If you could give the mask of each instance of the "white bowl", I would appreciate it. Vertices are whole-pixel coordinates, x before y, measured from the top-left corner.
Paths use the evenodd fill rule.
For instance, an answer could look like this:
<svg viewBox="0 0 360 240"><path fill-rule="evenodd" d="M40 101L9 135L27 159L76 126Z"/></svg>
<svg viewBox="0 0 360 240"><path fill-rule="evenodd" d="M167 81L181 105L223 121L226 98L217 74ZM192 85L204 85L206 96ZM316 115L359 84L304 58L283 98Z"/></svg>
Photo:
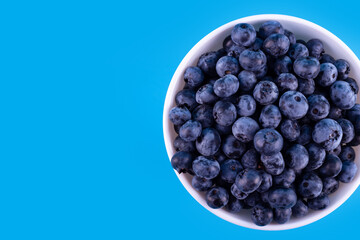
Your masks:
<svg viewBox="0 0 360 240"><path fill-rule="evenodd" d="M178 91L182 89L184 85L183 76L185 69L189 66L196 66L199 57L203 53L221 48L223 39L230 34L232 28L237 24L243 22L253 24L257 30L259 25L265 21L270 20L276 20L280 22L284 28L290 30L296 35L297 39L302 39L306 41L312 38L320 38L324 44L325 51L337 59L342 58L347 60L350 64L351 68L351 72L350 76L355 78L360 75L360 61L347 45L334 35L325 29L311 22L295 17L284 15L269 14L265 15L257 15L243 18L233 21L222 26L213 31L198 42L187 54L178 67L172 79L168 89L164 106L163 119L163 129L166 148L170 160L175 152L173 145L173 141L177 135L173 128L172 124L168 118L169 110L175 106L175 96ZM284 224L280 224L272 223L266 226L262 227L257 226L251 221L249 213L244 211L237 214L230 213L224 209L213 209L207 206L203 193L198 192L192 187L191 182L192 177L187 174L179 174L175 171L176 174L186 189L201 205L214 214L223 219L237 225L249 228L264 230L282 230L300 227L316 221L324 217L333 211L346 201L359 185L360 181L360 171L357 174L352 182L347 184L341 183L338 191L330 195L330 204L325 210L317 211L310 211L307 216L299 218L293 218L288 222ZM360 154L359 148L356 148L357 156L355 162L360 170Z"/></svg>

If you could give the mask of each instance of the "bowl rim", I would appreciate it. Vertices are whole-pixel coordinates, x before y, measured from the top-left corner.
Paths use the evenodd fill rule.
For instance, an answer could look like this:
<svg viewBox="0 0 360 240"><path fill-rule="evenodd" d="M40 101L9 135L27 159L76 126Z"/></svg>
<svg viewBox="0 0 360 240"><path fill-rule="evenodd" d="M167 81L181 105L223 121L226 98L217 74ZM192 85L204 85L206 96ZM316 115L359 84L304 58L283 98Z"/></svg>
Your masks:
<svg viewBox="0 0 360 240"><path fill-rule="evenodd" d="M227 23L215 29L200 40L185 56L178 66L172 78L168 88L165 100L163 112L163 132L166 149L169 160L171 161L173 149L172 140L170 134L167 130L171 124L168 118L168 113L171 106L172 99L170 99L175 89L176 82L185 67L194 53L196 53L203 44L208 41L214 36L223 32L227 28L241 22L257 21L262 20L273 20L293 22L296 24L304 25L307 27L312 28L326 35L334 41L344 50L354 64L360 66L360 61L353 51L341 40L331 32L316 24L307 20L297 17L280 14L260 14L258 15L253 15L237 19ZM353 181L351 187L341 198L332 205L322 211L318 211L311 217L305 217L291 223L271 225L261 227L242 219L235 219L231 216L222 212L217 209L213 209L207 206L206 203L199 201L197 192L192 186L185 182L185 178L181 176L174 170L175 173L185 188L195 200L210 212L223 219L236 225L252 229L263 230L267 230L271 231L292 229L304 226L314 222L326 216L335 210L345 202L354 192L358 187L360 183L360 178L356 179L359 181Z"/></svg>

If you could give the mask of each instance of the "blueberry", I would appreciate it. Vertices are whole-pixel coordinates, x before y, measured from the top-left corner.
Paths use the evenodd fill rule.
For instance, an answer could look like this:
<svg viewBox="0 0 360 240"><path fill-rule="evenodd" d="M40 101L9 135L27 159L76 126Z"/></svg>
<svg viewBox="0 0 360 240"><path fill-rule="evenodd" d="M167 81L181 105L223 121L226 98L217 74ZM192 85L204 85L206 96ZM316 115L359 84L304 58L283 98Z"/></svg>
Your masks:
<svg viewBox="0 0 360 240"><path fill-rule="evenodd" d="M274 176L273 181L275 185L287 188L289 188L294 181L295 181L296 175L294 170L290 168L286 168L288 169L284 169L284 170L280 175Z"/></svg>
<svg viewBox="0 0 360 240"><path fill-rule="evenodd" d="M296 120L301 118L305 116L309 108L307 99L306 98L302 93L295 91L286 91L280 98L279 102L279 106L281 113L289 119L292 120Z"/></svg>
<svg viewBox="0 0 360 240"><path fill-rule="evenodd" d="M359 87L356 81L357 80L355 80L352 78L349 77L344 80L344 81L349 83L349 84L355 93L356 95L359 91Z"/></svg>
<svg viewBox="0 0 360 240"><path fill-rule="evenodd" d="M214 182L210 179L203 178L198 176L194 176L192 179L192 185L195 190L200 191L207 191L212 187L213 183Z"/></svg>
<svg viewBox="0 0 360 240"><path fill-rule="evenodd" d="M309 56L309 52L307 48L304 44L298 43L294 43L289 49L288 56L293 60L297 60L295 59L303 57L307 57Z"/></svg>
<svg viewBox="0 0 360 240"><path fill-rule="evenodd" d="M252 209L251 218L254 223L259 226L264 226L270 223L272 223L271 222L273 218L273 213L272 209L265 206L266 205L259 204Z"/></svg>
<svg viewBox="0 0 360 240"><path fill-rule="evenodd" d="M330 63L334 64L335 63L335 59L331 56L328 54L323 54L320 60L320 63Z"/></svg>
<svg viewBox="0 0 360 240"><path fill-rule="evenodd" d="M221 145L221 139L220 135L215 129L211 128L206 128L204 129L203 129L200 135L196 140L196 148L199 153L205 156L210 156L215 154L219 149Z"/></svg>
<svg viewBox="0 0 360 240"><path fill-rule="evenodd" d="M171 164L172 166L179 174L184 173L192 173L192 165L193 159L192 155L188 152L181 151L174 154L171 160Z"/></svg>
<svg viewBox="0 0 360 240"><path fill-rule="evenodd" d="M292 213L292 209L291 208L285 209L276 208L275 210L274 208L274 221L275 221L280 224L283 224L289 221L291 217Z"/></svg>
<svg viewBox="0 0 360 240"><path fill-rule="evenodd" d="M354 126L349 120L341 118L342 119L338 119L337 121L341 127L343 132L343 136L341 142L343 144L345 144L351 142L355 135L355 131Z"/></svg>
<svg viewBox="0 0 360 240"><path fill-rule="evenodd" d="M249 24L245 23L240 23L236 25L235 25L233 29L232 28L231 37L232 41L236 44L248 47L254 43L256 38L256 32L253 26Z"/></svg>
<svg viewBox="0 0 360 240"><path fill-rule="evenodd" d="M199 67L188 67L185 71L184 76L184 80L188 85L191 88L199 87L202 83L204 80L204 75L202 71Z"/></svg>
<svg viewBox="0 0 360 240"><path fill-rule="evenodd" d="M298 194L303 197L306 198L314 198L320 195L322 191L323 187L322 181L315 173L311 172L308 172L303 175L302 176L299 182L298 187Z"/></svg>
<svg viewBox="0 0 360 240"><path fill-rule="evenodd" d="M300 135L296 140L297 143L301 145L305 145L311 142L312 138L312 132L313 130L311 126L306 124L302 126L301 125L300 131Z"/></svg>
<svg viewBox="0 0 360 240"><path fill-rule="evenodd" d="M239 62L242 68L249 71L258 71L262 69L266 64L267 60L265 55L261 50L255 51L253 51L248 49L246 50L245 50L241 53L239 58Z"/></svg>
<svg viewBox="0 0 360 240"><path fill-rule="evenodd" d="M255 169L257 168L260 161L260 156L258 152L254 149L252 148L245 152L246 153L242 156L241 160L241 164L242 164L244 168L248 168Z"/></svg>
<svg viewBox="0 0 360 240"><path fill-rule="evenodd" d="M256 38L255 41L250 48L251 50L256 51L261 49L263 44L263 40L260 38Z"/></svg>
<svg viewBox="0 0 360 240"><path fill-rule="evenodd" d="M179 134L179 131L182 125L173 125L174 129L177 134Z"/></svg>
<svg viewBox="0 0 360 240"><path fill-rule="evenodd" d="M299 199L298 198L297 202L293 208L292 206L292 216L297 217L302 217L306 215L307 215L308 211L308 207L307 206L304 202L303 200Z"/></svg>
<svg viewBox="0 0 360 240"><path fill-rule="evenodd" d="M341 152L341 145L337 145L339 146L337 147L336 148L326 152L328 153L326 154L332 154L338 156Z"/></svg>
<svg viewBox="0 0 360 240"><path fill-rule="evenodd" d="M342 163L340 159L336 155L330 154L326 156L325 161L318 171L321 176L324 177L336 177L340 172L342 167Z"/></svg>
<svg viewBox="0 0 360 240"><path fill-rule="evenodd" d="M283 146L283 139L281 135L275 130L274 129L264 128L266 129L262 129L255 134L254 139L254 146L256 150L262 154L268 155L272 155L277 153L280 152Z"/></svg>
<svg viewBox="0 0 360 240"><path fill-rule="evenodd" d="M232 127L231 125L227 126L224 126L219 124L215 124L215 128L221 136L222 135L228 135L232 133Z"/></svg>
<svg viewBox="0 0 360 240"><path fill-rule="evenodd" d="M202 129L202 128L201 124L197 121L192 120L188 120L185 124L182 125L179 131L179 136L184 140L189 142L190 141L195 141L197 137L199 137L201 133Z"/></svg>
<svg viewBox="0 0 360 240"><path fill-rule="evenodd" d="M239 88L243 91L248 91L252 90L255 86L257 82L257 80L255 75L253 72L245 70L244 70L240 72L238 76L239 82Z"/></svg>
<svg viewBox="0 0 360 240"><path fill-rule="evenodd" d="M256 77L256 78L261 79L265 77L268 71L268 69L267 65L264 65L263 67L258 70L254 71L253 71Z"/></svg>
<svg viewBox="0 0 360 240"><path fill-rule="evenodd" d="M214 89L212 84L208 83L210 84L206 84L199 88L196 93L196 102L200 104L211 104L217 101L218 100L218 96L214 93Z"/></svg>
<svg viewBox="0 0 360 240"><path fill-rule="evenodd" d="M235 213L239 213L243 208L243 204L244 206L243 202L231 196L230 196L227 206L227 208L230 212Z"/></svg>
<svg viewBox="0 0 360 240"><path fill-rule="evenodd" d="M335 61L334 64L336 67L338 71L338 79L344 79L348 78L348 74L350 73L350 65L346 60L342 59L339 59Z"/></svg>
<svg viewBox="0 0 360 240"><path fill-rule="evenodd" d="M213 116L216 122L217 123L224 126L228 126L232 124L235 120L237 115L236 111L236 107L230 102L226 101L219 101L214 105L213 112Z"/></svg>
<svg viewBox="0 0 360 240"><path fill-rule="evenodd" d="M287 166L294 169L295 170L299 170L304 169L307 165L309 161L309 156L307 151L305 147L299 144L295 144L286 151L285 157Z"/></svg>
<svg viewBox="0 0 360 240"><path fill-rule="evenodd" d="M255 191L255 192L250 193L246 199L244 199L244 203L249 206L251 207L255 207L258 204L262 203L261 196L259 193L260 192Z"/></svg>
<svg viewBox="0 0 360 240"><path fill-rule="evenodd" d="M218 61L219 57L218 53L214 51L213 52L209 52L201 55L198 61L197 65L203 72L204 73L209 76L217 76L216 69L216 62Z"/></svg>
<svg viewBox="0 0 360 240"><path fill-rule="evenodd" d="M311 119L315 121L323 119L328 116L330 109L330 105L328 101L324 96L320 95L312 94L314 95L309 96L307 100L308 100L309 107L308 114L310 118Z"/></svg>
<svg viewBox="0 0 360 240"><path fill-rule="evenodd" d="M315 91L315 81L312 79L307 79L299 78L298 81L298 88L297 90L303 94L308 96L309 95L313 94Z"/></svg>
<svg viewBox="0 0 360 240"><path fill-rule="evenodd" d="M227 51L223 48L221 48L216 51L216 52L219 58L220 58L227 55Z"/></svg>
<svg viewBox="0 0 360 240"><path fill-rule="evenodd" d="M288 73L292 71L292 61L288 56L284 55L276 59L276 60L273 66L273 71L274 69L275 74L279 75L283 73Z"/></svg>
<svg viewBox="0 0 360 240"><path fill-rule="evenodd" d="M321 167L325 160L326 154L325 149L323 149L319 144L313 143L311 143L306 146L309 156L309 161L307 167L306 165L306 170L311 171L319 168L320 167Z"/></svg>
<svg viewBox="0 0 360 240"><path fill-rule="evenodd" d="M228 52L231 47L235 45L237 45L232 41L231 36L232 35L228 35L224 40L223 43L223 47L226 52Z"/></svg>
<svg viewBox="0 0 360 240"><path fill-rule="evenodd" d="M360 118L360 104L355 104L351 109L346 112L347 113L347 117L349 121L350 120L353 124L357 121L356 120Z"/></svg>
<svg viewBox="0 0 360 240"><path fill-rule="evenodd" d="M238 189L242 192L246 193L250 193L256 191L261 184L262 183L262 179L261 175L257 170L251 169L244 169L238 174L236 178L235 183Z"/></svg>
<svg viewBox="0 0 360 240"><path fill-rule="evenodd" d="M185 123L187 121L191 119L191 114L189 110L185 107L175 107L171 109L169 113L169 118L171 122L175 125L181 125Z"/></svg>
<svg viewBox="0 0 360 240"><path fill-rule="evenodd" d="M183 89L176 94L175 99L177 105L179 106L183 106L185 107L191 111L197 106L197 103L195 99L195 93L193 90L187 89Z"/></svg>
<svg viewBox="0 0 360 240"><path fill-rule="evenodd" d="M336 106L342 109L347 110L352 108L355 104L357 99L357 95L351 87L349 83L344 81L337 81L331 86L330 91L330 95L331 99Z"/></svg>
<svg viewBox="0 0 360 240"><path fill-rule="evenodd" d="M238 61L235 57L227 56L223 56L217 61L216 66L216 70L217 74L221 77L223 77L228 74L230 74L235 75L239 73L240 69L239 63Z"/></svg>
<svg viewBox="0 0 360 240"><path fill-rule="evenodd" d="M256 84L256 85L253 92L254 99L260 103L262 105L268 105L274 103L277 99L279 95L279 92L277 87L274 82L268 81L261 81Z"/></svg>
<svg viewBox="0 0 360 240"><path fill-rule="evenodd" d="M258 187L257 192L262 193L268 191L272 185L272 180L273 182L272 176L264 171L260 170L262 171L259 171L260 174L262 178L262 182L260 186Z"/></svg>
<svg viewBox="0 0 360 240"><path fill-rule="evenodd" d="M236 198L240 200L243 200L247 198L248 196L248 194L241 191L239 189L236 185L235 182L233 185L232 183L231 189L230 187L231 193L235 198Z"/></svg>
<svg viewBox="0 0 360 240"><path fill-rule="evenodd" d="M229 74L215 81L214 86L213 86L215 94L220 97L228 97L236 93L239 87L239 82L237 78L233 75Z"/></svg>
<svg viewBox="0 0 360 240"><path fill-rule="evenodd" d="M196 176L207 179L212 179L216 177L219 174L220 170L220 166L218 162L212 159L207 158L203 156L198 156L193 162L192 164L192 168Z"/></svg>
<svg viewBox="0 0 360 240"><path fill-rule="evenodd" d="M338 177L339 181L346 183L347 183L351 182L354 178L357 172L357 165L352 161L345 160L342 165L342 169Z"/></svg>
<svg viewBox="0 0 360 240"><path fill-rule="evenodd" d="M220 169L220 176L223 181L230 183L234 183L237 175L243 168L239 161L237 160L232 159L228 159L221 164Z"/></svg>
<svg viewBox="0 0 360 240"><path fill-rule="evenodd" d="M280 208L285 209L293 207L296 204L297 200L297 196L294 190L290 188L276 188L271 190L270 191L268 197L269 203L272 208Z"/></svg>
<svg viewBox="0 0 360 240"><path fill-rule="evenodd" d="M195 146L194 142L189 142L185 141L179 136L177 136L174 141L173 144L174 147L176 151L180 151L191 152L195 151Z"/></svg>
<svg viewBox="0 0 360 240"><path fill-rule="evenodd" d="M320 70L320 64L318 60L316 58L312 57L300 57L296 59L293 65L294 72L295 72L299 77L307 79L311 79L315 78L318 74Z"/></svg>
<svg viewBox="0 0 360 240"><path fill-rule="evenodd" d="M334 178L328 177L323 179L323 188L322 193L328 195L335 192L339 187L339 181L338 181Z"/></svg>
<svg viewBox="0 0 360 240"><path fill-rule="evenodd" d="M344 148L343 146L341 153L339 154L339 158L343 161L354 161L355 157L355 153L354 149L350 146L345 146Z"/></svg>
<svg viewBox="0 0 360 240"><path fill-rule="evenodd" d="M274 105L266 105L268 106L264 106L262 110L259 118L259 122L262 126L264 128L277 128L277 127L280 123L282 118L281 115L280 111L278 107Z"/></svg>
<svg viewBox="0 0 360 240"><path fill-rule="evenodd" d="M329 118L336 120L342 117L342 109L338 108L339 107L333 106L331 104L328 117Z"/></svg>
<svg viewBox="0 0 360 240"><path fill-rule="evenodd" d="M278 57L283 55L286 54L289 49L290 43L289 39L283 34L279 34L277 33L269 36L264 40L263 47L266 52L273 56Z"/></svg>
<svg viewBox="0 0 360 240"><path fill-rule="evenodd" d="M224 161L228 159L226 155L220 150L218 150L215 154L211 156L212 159L217 161L218 163L219 161L219 164L223 163Z"/></svg>
<svg viewBox="0 0 360 240"><path fill-rule="evenodd" d="M284 30L282 26L279 22L274 20L269 20L271 21L267 21L262 24L259 29L259 36L264 39L265 39L272 34L277 33L284 34Z"/></svg>
<svg viewBox="0 0 360 240"><path fill-rule="evenodd" d="M312 133L312 137L313 141L319 144L327 151L334 149L340 144L343 134L341 127L335 120L329 119L328 118L320 121L315 125L314 130Z"/></svg>
<svg viewBox="0 0 360 240"><path fill-rule="evenodd" d="M213 188L209 190L206 194L206 201L209 207L216 209L224 207L228 202L229 200L229 195L227 191L227 190L221 187L213 187Z"/></svg>
<svg viewBox="0 0 360 240"><path fill-rule="evenodd" d="M353 140L348 144L351 146L359 146L360 144L360 135L356 136L355 136Z"/></svg>
<svg viewBox="0 0 360 240"><path fill-rule="evenodd" d="M331 63L322 63L320 66L320 71L318 75L315 80L317 81L315 82L321 86L326 87L332 85L336 80L338 75L337 68Z"/></svg>
<svg viewBox="0 0 360 240"><path fill-rule="evenodd" d="M280 130L283 137L289 141L295 141L300 135L300 128L299 124L295 121L287 119L283 121L280 126Z"/></svg>
<svg viewBox="0 0 360 240"><path fill-rule="evenodd" d="M290 91L288 90L293 91L297 90L298 86L298 81L296 77L293 74L289 73L281 73L275 80L274 82L276 83L278 87L281 92Z"/></svg>
<svg viewBox="0 0 360 240"><path fill-rule="evenodd" d="M241 117L233 124L232 128L232 132L235 137L236 138L242 142L246 143L252 141L256 132L260 129L258 123L254 120L252 118L246 117Z"/></svg>
<svg viewBox="0 0 360 240"><path fill-rule="evenodd" d="M267 191L262 193L261 194L261 198L264 203L268 203L268 197L269 191Z"/></svg>
<svg viewBox="0 0 360 240"><path fill-rule="evenodd" d="M232 158L238 159L243 155L246 150L246 145L235 138L234 136L230 135L227 137L226 137L222 145L222 150L227 157Z"/></svg>
<svg viewBox="0 0 360 240"><path fill-rule="evenodd" d="M295 44L296 42L296 38L294 34L290 31L286 29L284 31L284 35L287 36L290 42L290 44Z"/></svg>
<svg viewBox="0 0 360 240"><path fill-rule="evenodd" d="M243 95L238 98L237 108L237 112L239 116L245 117L250 116L254 114L256 110L256 103L253 97L249 95Z"/></svg>
<svg viewBox="0 0 360 240"><path fill-rule="evenodd" d="M202 128L206 128L211 127L214 123L213 113L213 109L211 106L207 105L199 105L193 110L192 114L193 120L197 121L201 123Z"/></svg>
<svg viewBox="0 0 360 240"><path fill-rule="evenodd" d="M308 200L308 207L313 210L322 210L328 207L330 203L330 200L328 196L324 194L321 195L315 198L311 199Z"/></svg>
<svg viewBox="0 0 360 240"><path fill-rule="evenodd" d="M310 39L307 43L306 45L309 51L310 56L314 57L318 59L321 59L322 56L325 51L324 52L324 47L322 41L318 39Z"/></svg>
<svg viewBox="0 0 360 240"><path fill-rule="evenodd" d="M231 46L227 52L227 56L233 57L237 59L239 58L241 54L246 48L242 46L234 44L235 45Z"/></svg>
<svg viewBox="0 0 360 240"><path fill-rule="evenodd" d="M267 172L272 175L277 175L281 174L284 171L285 167L285 163L282 155L279 151L278 153L271 155L261 155L261 161L263 164L265 168L266 172Z"/></svg>

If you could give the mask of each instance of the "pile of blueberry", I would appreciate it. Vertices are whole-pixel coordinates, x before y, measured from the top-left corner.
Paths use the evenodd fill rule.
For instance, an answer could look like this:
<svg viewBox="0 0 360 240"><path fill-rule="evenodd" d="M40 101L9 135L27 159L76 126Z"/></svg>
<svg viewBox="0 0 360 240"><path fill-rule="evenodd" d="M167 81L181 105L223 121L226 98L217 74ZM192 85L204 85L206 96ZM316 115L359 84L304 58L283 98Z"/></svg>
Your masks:
<svg viewBox="0 0 360 240"><path fill-rule="evenodd" d="M263 226L273 221L281 224L286 223L292 216L299 217L305 216L309 210L324 210L329 204L329 195L337 190L340 182L347 183L352 181L357 171L353 146L360 145L360 105L356 103L359 88L355 80L349 77L350 65L345 59L336 59L325 53L323 43L318 39L312 39L308 41L296 40L294 34L286 29L277 21L267 21L262 24L257 32L251 24L240 23L233 28L230 36L226 37L220 50L206 53L200 56L196 67L192 66L187 68L184 74L185 88L177 93L175 100L177 106L171 109L169 117L178 135L173 143L176 152L171 160L172 167L179 173L193 174L192 185L197 191L206 191L206 203L212 208L226 207L230 212L237 213L244 209L251 209L251 218L256 225Z"/></svg>

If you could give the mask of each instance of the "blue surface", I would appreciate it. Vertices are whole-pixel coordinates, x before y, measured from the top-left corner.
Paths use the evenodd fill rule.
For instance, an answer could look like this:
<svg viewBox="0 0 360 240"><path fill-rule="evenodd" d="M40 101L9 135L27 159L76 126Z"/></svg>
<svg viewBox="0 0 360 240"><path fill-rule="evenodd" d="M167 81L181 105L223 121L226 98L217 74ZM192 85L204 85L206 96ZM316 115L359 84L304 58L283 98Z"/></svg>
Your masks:
<svg viewBox="0 0 360 240"><path fill-rule="evenodd" d="M308 238L335 239L357 235L359 230L357 218L360 214L360 194L359 190L341 207L324 219L300 229L278 232L266 232L247 229L233 225L213 215L198 204L184 189L171 168L165 149L162 134L162 110L168 84L177 66L191 47L212 30L232 20L249 15L264 13L280 13L301 17L323 26L341 38L356 54L360 56L360 32L356 26L360 19L357 1L282 1L177 1L132 1L128 4L121 1L47 1L0 3L1 34L0 71L1 128L0 173L1 202L0 207L0 239L243 239L278 238L301 239Z"/></svg>

